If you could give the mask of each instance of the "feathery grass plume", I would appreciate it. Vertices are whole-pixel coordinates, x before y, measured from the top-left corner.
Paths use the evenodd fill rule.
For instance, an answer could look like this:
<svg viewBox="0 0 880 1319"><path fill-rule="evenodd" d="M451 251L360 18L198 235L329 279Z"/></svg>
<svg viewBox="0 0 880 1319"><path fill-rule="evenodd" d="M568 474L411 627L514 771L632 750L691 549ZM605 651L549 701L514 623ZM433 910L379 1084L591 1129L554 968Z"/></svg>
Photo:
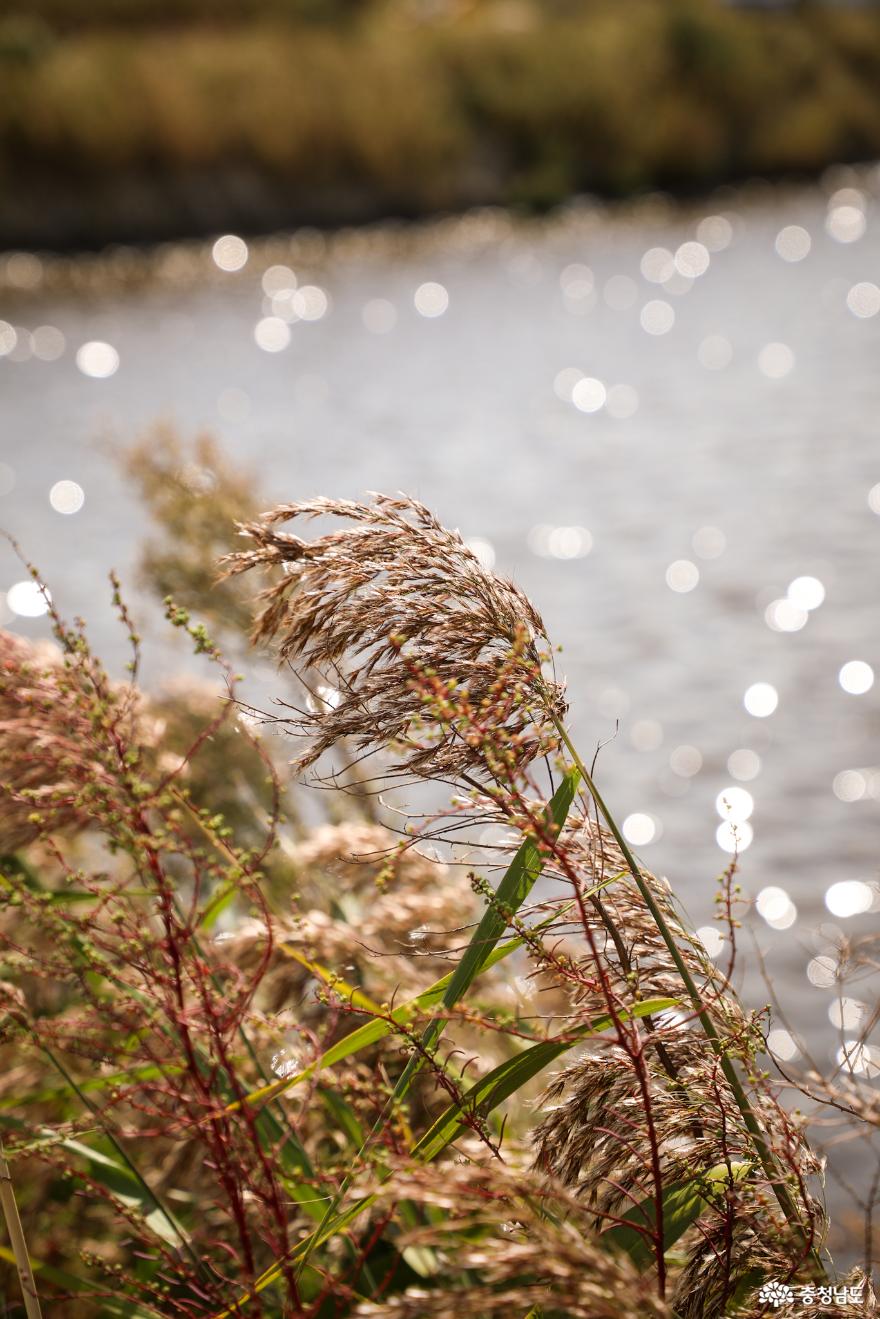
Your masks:
<svg viewBox="0 0 880 1319"><path fill-rule="evenodd" d="M559 880L577 894L590 894L582 906L578 928L583 934L585 925L591 932L596 953L600 956L607 985L623 1004L636 999L678 997L681 993L681 980L668 948L658 936L656 923L642 893L635 887L624 856L612 835L588 815L572 813L556 844L558 858L545 870L546 878ZM717 1019L720 1027L729 1032L746 1031L746 1020L740 1004L731 994L725 994L726 978L707 955L701 942L683 921L676 906L670 884L640 866L640 874L675 938L680 954L699 988L701 1000ZM590 1012L604 1007L604 999L579 992L578 999ZM576 958L583 955L583 944L579 951L568 950Z"/></svg>
<svg viewBox="0 0 880 1319"><path fill-rule="evenodd" d="M622 1254L607 1251L580 1231L582 1215L576 1201L561 1187L506 1163L494 1161L484 1165L444 1166L442 1178L429 1169L400 1169L380 1192L380 1202L394 1196L427 1211L425 1227L403 1233L402 1246L434 1248L444 1265L429 1287L413 1286L399 1295L358 1305L353 1313L360 1319L460 1319L504 1319L536 1313L547 1319L673 1319L673 1309L657 1296L653 1280Z"/></svg>
<svg viewBox="0 0 880 1319"><path fill-rule="evenodd" d="M693 1186L700 1177L724 1186L697 1199L682 1244L688 1278L705 1275L700 1309L690 1292L687 1312L673 1295L674 1308L691 1319L721 1316L741 1277L760 1275L771 1252L777 1276L811 1275L810 1248L823 1238L824 1214L807 1187L822 1167L805 1140L801 1124L782 1110L771 1087L762 1082L755 1056L762 1043L759 1014L747 1014L694 935L682 924L667 884L642 869L641 877L661 912L729 1056L739 1058L752 1078L749 1104L785 1178L805 1232L793 1232L782 1220L755 1153L754 1138L720 1061L688 1016L663 1014L645 1022L644 1034L593 1042L587 1055L563 1070L546 1089L543 1115L533 1132L537 1166L572 1188L591 1216L592 1229L614 1241L622 1219L635 1217L648 1257L653 1249L659 1265L661 1228L654 1211L657 1185L664 1186L664 1203L671 1188ZM589 948L572 953L569 967L585 986L573 995L582 1010L591 1015L610 997L624 1006L634 999L680 995L680 976L641 892L633 885L617 845L599 826L583 819L565 830L556 844L553 873L589 897L580 904L581 926ZM706 1246L717 1237L725 1249ZM651 1205L641 1218L635 1206ZM745 1221L754 1222L755 1231L745 1232ZM612 879L596 894L596 884Z"/></svg>
<svg viewBox="0 0 880 1319"><path fill-rule="evenodd" d="M114 795L118 766L107 752L107 739L95 739L96 719L117 730L128 744L151 738L153 732L140 701L130 688L104 684L98 696L93 686L97 676L84 661L82 650L64 655L59 648L48 642L33 643L0 629L0 854L16 852L46 832L79 830L88 826L92 813L91 801L99 794Z"/></svg>
<svg viewBox="0 0 880 1319"><path fill-rule="evenodd" d="M299 900L292 915L273 917L271 935L273 953L260 989L259 1004L271 1013L293 1010L298 1020L311 1024L321 1017L321 1008L302 1001L307 994L313 998L314 980L303 964L290 957L291 951L311 961L336 970L377 1002L406 998L449 971L455 955L467 938L466 923L477 920L477 900L466 878L411 847L401 848L395 836L382 826L353 823L320 826L291 846L288 853L297 881ZM269 931L263 923L252 919L223 934L224 952L244 971L258 964Z"/></svg>
<svg viewBox="0 0 880 1319"><path fill-rule="evenodd" d="M155 526L155 532L141 549L139 572L141 583L161 600L170 595L181 605L195 611L229 642L240 642L250 629L251 617L248 600L235 583L216 582L216 558L235 547L234 527L237 521L256 517L265 500L251 471L231 463L212 436L202 433L186 444L169 424L157 424L128 449L113 448L125 476L133 483Z"/></svg>
<svg viewBox="0 0 880 1319"><path fill-rule="evenodd" d="M517 586L487 570L458 534L445 529L425 507L410 497L374 495L372 504L320 498L281 506L240 528L256 548L226 557L227 576L259 567L283 566L286 574L260 594L264 604L253 631L254 641L275 643L280 657L298 667L312 696L311 707L285 722L309 740L297 763L305 769L341 739L349 739L363 754L389 747L400 772L437 777L487 774L487 748L503 740L505 756L523 765L557 744L549 711L561 718L567 710L561 686L543 675L538 643L547 633L535 608ZM356 525L309 540L275 529L280 522L321 516L344 519ZM437 701L426 698L418 677L436 685Z"/></svg>

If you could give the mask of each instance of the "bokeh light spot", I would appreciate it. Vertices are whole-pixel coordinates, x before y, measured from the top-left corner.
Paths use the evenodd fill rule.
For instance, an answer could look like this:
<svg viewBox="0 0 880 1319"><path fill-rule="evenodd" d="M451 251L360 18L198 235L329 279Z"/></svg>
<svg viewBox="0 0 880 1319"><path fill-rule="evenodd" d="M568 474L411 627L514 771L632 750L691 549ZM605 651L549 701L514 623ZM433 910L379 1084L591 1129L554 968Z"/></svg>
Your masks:
<svg viewBox="0 0 880 1319"><path fill-rule="evenodd" d="M758 682L749 686L744 695L743 701L745 708L750 715L759 718L765 718L773 714L778 705L778 694L776 690L771 684L764 682Z"/></svg>
<svg viewBox="0 0 880 1319"><path fill-rule="evenodd" d="M414 295L414 304L417 311L421 316L431 319L442 316L447 310L449 305L449 294L444 285L434 281L429 281L421 284L417 289Z"/></svg>
<svg viewBox="0 0 880 1319"><path fill-rule="evenodd" d="M34 618L44 615L48 610L49 602L39 584L31 578L16 583L9 588L6 597L7 607L15 614L21 617Z"/></svg>
<svg viewBox="0 0 880 1319"><path fill-rule="evenodd" d="M248 246L244 240L236 235L227 234L218 238L212 246L212 258L217 267L225 272L233 273L242 269L247 262L249 254Z"/></svg>
<svg viewBox="0 0 880 1319"><path fill-rule="evenodd" d="M117 350L111 344L101 341L89 341L82 345L76 353L76 365L83 374L93 379L105 379L114 375L119 368L120 360Z"/></svg>
<svg viewBox="0 0 880 1319"><path fill-rule="evenodd" d="M872 666L863 660L852 660L844 664L839 671L838 680L842 689L849 694L860 695L867 693L874 684L874 672Z"/></svg>
<svg viewBox="0 0 880 1319"><path fill-rule="evenodd" d="M49 492L49 501L51 506L56 512L66 515L76 514L82 508L85 501L85 495L83 489L77 482L66 479L62 479L53 484Z"/></svg>

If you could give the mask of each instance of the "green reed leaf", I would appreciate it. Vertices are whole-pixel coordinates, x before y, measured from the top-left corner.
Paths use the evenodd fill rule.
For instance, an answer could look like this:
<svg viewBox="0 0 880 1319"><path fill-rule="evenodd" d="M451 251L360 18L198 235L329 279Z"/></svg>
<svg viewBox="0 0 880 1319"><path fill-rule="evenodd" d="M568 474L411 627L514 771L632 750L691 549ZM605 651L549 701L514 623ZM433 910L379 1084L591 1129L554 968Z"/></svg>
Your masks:
<svg viewBox="0 0 880 1319"><path fill-rule="evenodd" d="M526 1084L557 1058L587 1037L602 1033L614 1025L611 1016L606 1014L574 1030L566 1039L543 1041L527 1048L513 1058L506 1060L475 1083L463 1097L461 1102L450 1105L412 1149L413 1156L429 1162L458 1137L459 1133L468 1126L467 1117L482 1118ZM676 1006L676 1000L664 998L638 1003L632 1010L618 1013L621 1020L649 1016Z"/></svg>
<svg viewBox="0 0 880 1319"><path fill-rule="evenodd" d="M724 1163L714 1166L690 1179L670 1185L662 1194L664 1254L710 1205L717 1204L727 1185L744 1180L755 1165L751 1162ZM650 1267L655 1262L655 1250L651 1235L656 1229L656 1199L651 1195L621 1216L627 1221L602 1232L598 1239L604 1246L625 1251L641 1270Z"/></svg>

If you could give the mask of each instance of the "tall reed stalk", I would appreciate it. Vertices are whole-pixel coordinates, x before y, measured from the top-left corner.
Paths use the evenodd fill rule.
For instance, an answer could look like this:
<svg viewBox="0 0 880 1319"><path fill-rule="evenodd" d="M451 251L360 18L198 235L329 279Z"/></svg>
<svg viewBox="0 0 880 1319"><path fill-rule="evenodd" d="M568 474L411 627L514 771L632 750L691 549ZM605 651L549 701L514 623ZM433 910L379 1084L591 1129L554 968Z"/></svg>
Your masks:
<svg viewBox="0 0 880 1319"><path fill-rule="evenodd" d="M64 1230L36 1241L44 1303L76 1305L87 1319L456 1319L463 1313L484 1319L758 1319L760 1284L821 1281L822 1215L808 1188L819 1162L755 1062L760 1016L745 1010L680 915L664 884L639 865L568 731L567 702L538 611L514 584L496 577L420 503L377 496L372 504L323 500L284 506L242 527L252 545L226 562L230 574L269 569L253 635L295 671L276 715L240 707L231 668L183 607L168 602L168 618L222 674L221 700L192 693L162 701L110 681L79 628L69 629L51 607L60 657L0 633L0 931L8 972L0 1110L10 1161L26 1160L52 1205L59 1171L87 1193L63 1203ZM259 718L296 737L296 770L311 773L341 819L308 829L285 817L285 791L253 721ZM453 793L449 805L389 826L377 824L386 788L415 783ZM498 882L427 857L426 845L476 838ZM9 1180L0 1189L18 1268L27 1260ZM334 528L310 541L277 528L281 521L330 517ZM21 1272L27 1319L40 1314L35 1289ZM137 635L114 582L116 604L137 655ZM74 1247L77 1223L104 1253ZM512 1003L511 965L528 972ZM241 614L240 580L222 589ZM27 1081L14 1069L27 1049Z"/></svg>
<svg viewBox="0 0 880 1319"><path fill-rule="evenodd" d="M32 1268L15 1196L12 1178L1 1140L0 1143L0 1205L7 1228L19 1278L27 1319L43 1319Z"/></svg>

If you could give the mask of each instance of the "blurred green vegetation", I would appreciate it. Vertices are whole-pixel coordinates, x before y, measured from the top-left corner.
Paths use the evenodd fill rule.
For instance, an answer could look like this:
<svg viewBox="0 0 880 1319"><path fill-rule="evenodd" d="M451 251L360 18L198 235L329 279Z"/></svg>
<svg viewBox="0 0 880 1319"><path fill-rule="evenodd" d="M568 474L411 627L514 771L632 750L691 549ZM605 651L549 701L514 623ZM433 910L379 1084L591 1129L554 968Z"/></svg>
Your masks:
<svg viewBox="0 0 880 1319"><path fill-rule="evenodd" d="M24 8L0 7L0 237L33 224L35 240L49 241L53 222L74 240L97 238L158 237L236 223L245 228L296 222L340 223L392 214L412 215L482 203L548 206L582 190L619 196L647 188L699 188L752 174L811 173L833 162L880 155L880 9L806 5L780 11L731 8L711 0L566 0L540 5L514 0L414 7L394 0L96 0L86 11L69 0L38 0ZM67 198L67 210L46 221L55 199Z"/></svg>

